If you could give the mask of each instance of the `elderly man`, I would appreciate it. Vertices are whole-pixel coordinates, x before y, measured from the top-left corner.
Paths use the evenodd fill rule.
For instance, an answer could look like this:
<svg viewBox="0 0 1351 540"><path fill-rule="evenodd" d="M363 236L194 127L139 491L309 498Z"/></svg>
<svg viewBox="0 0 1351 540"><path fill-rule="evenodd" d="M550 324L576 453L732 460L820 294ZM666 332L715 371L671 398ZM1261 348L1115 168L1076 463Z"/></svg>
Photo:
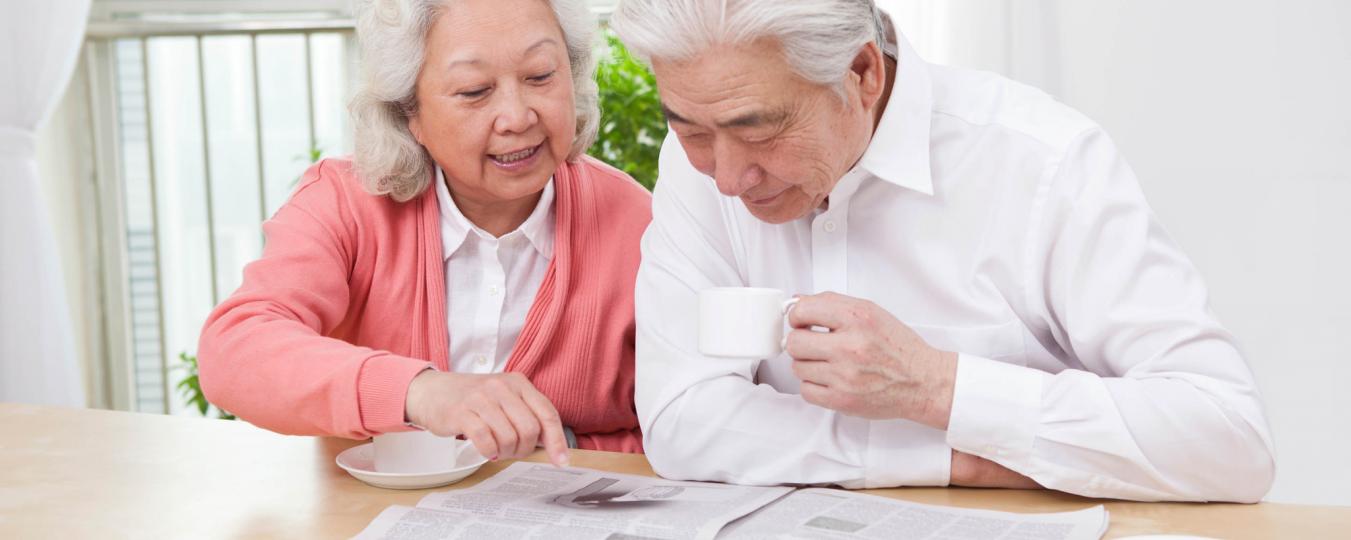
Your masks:
<svg viewBox="0 0 1351 540"><path fill-rule="evenodd" d="M1274 479L1272 442L1253 380L1233 338L1211 314L1201 276L1153 217L1133 174L1101 127L1041 92L994 75L924 63L869 0L623 0L611 24L631 50L651 63L673 134L663 145L652 223L643 240L637 291L637 407L650 463L664 477L756 484L835 484L851 488L939 485L1049 488L1083 495L1144 500L1259 501ZM775 288L803 295L789 315L785 355L751 361L700 355L697 349L698 292L723 285Z"/></svg>

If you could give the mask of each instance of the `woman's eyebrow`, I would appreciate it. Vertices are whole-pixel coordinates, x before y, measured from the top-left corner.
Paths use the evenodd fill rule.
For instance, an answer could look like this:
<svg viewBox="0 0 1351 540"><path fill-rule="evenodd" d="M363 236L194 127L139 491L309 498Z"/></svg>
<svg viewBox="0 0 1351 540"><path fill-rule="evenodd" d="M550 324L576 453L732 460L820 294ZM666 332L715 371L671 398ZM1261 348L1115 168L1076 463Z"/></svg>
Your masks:
<svg viewBox="0 0 1351 540"><path fill-rule="evenodd" d="M476 58L461 58L450 61L446 65L447 70L463 65L466 66L475 66L483 64L483 60ZM526 56L537 49L550 44L557 46L557 41L550 37L545 37L537 41L526 49L522 56Z"/></svg>

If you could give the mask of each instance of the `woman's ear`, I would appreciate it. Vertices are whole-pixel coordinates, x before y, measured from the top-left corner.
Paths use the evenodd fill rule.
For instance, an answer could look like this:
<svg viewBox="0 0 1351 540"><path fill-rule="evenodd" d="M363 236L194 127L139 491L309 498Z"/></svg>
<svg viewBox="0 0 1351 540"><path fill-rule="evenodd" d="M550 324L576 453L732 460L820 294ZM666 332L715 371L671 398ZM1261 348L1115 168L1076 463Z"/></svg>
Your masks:
<svg viewBox="0 0 1351 540"><path fill-rule="evenodd" d="M422 132L422 128L419 116L415 114L408 118L408 129L416 141L424 146Z"/></svg>

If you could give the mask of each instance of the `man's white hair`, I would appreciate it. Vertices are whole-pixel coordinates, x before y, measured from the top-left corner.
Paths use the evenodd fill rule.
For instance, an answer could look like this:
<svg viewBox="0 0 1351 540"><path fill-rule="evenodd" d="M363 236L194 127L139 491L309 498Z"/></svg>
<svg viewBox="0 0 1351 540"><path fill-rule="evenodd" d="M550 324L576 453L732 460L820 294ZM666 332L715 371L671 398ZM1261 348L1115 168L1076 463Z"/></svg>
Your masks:
<svg viewBox="0 0 1351 540"><path fill-rule="evenodd" d="M408 127L408 120L417 110L415 86L424 61L426 37L433 23L453 0L358 0L356 8L356 30L361 50L362 79L360 88L349 105L355 136L354 166L367 191L376 195L388 195L398 201L406 201L420 195L430 184L434 164L426 149L416 141ZM538 0L550 4L562 31L571 67L577 124L577 131L567 160L574 160L584 152L595 139L599 121L598 88L594 79L595 61L593 53L596 28L595 16L586 6L585 0Z"/></svg>
<svg viewBox="0 0 1351 540"><path fill-rule="evenodd" d="M777 39L792 69L807 80L841 90L845 74L861 48L872 40L883 50L880 13L872 0L622 0L610 19L610 25L633 54L650 63L654 59L677 61L688 59L716 45L738 45L764 38Z"/></svg>

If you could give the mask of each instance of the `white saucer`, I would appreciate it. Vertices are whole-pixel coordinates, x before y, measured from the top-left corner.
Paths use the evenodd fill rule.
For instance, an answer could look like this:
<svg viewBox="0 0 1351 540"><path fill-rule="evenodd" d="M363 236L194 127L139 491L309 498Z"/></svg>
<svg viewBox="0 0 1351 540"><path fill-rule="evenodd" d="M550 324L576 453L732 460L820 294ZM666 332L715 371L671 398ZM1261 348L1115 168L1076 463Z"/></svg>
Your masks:
<svg viewBox="0 0 1351 540"><path fill-rule="evenodd" d="M335 459L337 465L358 479L373 486L391 489L418 489L444 486L461 480L477 471L487 460L477 452L469 441L461 441L454 468L448 470L419 473L395 473L379 472L375 470L373 443L367 443L342 451Z"/></svg>

